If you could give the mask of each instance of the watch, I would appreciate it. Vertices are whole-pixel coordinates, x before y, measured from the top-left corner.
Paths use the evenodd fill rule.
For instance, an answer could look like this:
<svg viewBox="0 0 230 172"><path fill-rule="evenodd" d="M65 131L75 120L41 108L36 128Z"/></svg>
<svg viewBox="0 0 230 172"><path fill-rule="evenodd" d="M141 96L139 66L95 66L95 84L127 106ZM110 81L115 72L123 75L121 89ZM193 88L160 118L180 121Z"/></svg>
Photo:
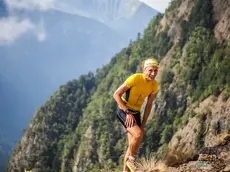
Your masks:
<svg viewBox="0 0 230 172"><path fill-rule="evenodd" d="M127 114L131 113L132 112L128 109L127 108L124 112Z"/></svg>

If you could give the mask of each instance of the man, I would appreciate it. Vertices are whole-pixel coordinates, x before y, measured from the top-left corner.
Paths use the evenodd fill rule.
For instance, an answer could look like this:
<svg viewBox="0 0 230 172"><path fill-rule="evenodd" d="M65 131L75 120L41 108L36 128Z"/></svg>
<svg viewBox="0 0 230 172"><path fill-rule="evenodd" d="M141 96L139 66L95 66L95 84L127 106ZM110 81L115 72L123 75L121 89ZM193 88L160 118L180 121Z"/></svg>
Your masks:
<svg viewBox="0 0 230 172"><path fill-rule="evenodd" d="M158 67L159 69L158 62L154 58L150 58L143 61L142 66L143 73L134 74L126 79L126 80L115 92L113 96L119 106L117 112L117 116L122 125L124 126L127 131L129 145L124 159L124 166L123 171L126 172L129 170L132 172L136 172L137 169L134 163L135 157L140 146L141 141L144 133L144 129L152 107L152 103L154 99L154 95L158 92L158 84L155 78L158 72ZM140 111L143 103L146 97L148 97L144 112L144 117L141 123ZM126 97L121 96L126 92Z"/></svg>

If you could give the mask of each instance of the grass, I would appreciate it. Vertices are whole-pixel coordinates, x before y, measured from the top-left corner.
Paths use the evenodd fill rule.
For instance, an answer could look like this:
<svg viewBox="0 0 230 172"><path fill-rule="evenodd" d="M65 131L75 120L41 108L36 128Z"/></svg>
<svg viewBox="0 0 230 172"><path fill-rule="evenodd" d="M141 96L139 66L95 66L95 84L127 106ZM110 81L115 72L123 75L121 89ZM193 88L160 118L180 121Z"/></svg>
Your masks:
<svg viewBox="0 0 230 172"><path fill-rule="evenodd" d="M172 167L177 166L181 164L185 163L192 159L193 157L192 153L184 153L180 151L176 150L169 150L167 154L166 154L164 158L165 162L165 163L167 166L171 166Z"/></svg>
<svg viewBox="0 0 230 172"><path fill-rule="evenodd" d="M164 162L162 161L158 161L154 156L150 156L148 157L143 157L137 162L138 166L139 169L144 172L164 172L168 171L168 169Z"/></svg>

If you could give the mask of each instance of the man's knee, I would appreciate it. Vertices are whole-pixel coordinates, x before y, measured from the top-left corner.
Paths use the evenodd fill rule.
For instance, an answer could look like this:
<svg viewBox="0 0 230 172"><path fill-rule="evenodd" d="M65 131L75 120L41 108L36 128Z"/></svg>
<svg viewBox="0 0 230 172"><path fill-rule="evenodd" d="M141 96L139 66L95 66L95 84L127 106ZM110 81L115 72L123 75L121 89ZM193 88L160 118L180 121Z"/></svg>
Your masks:
<svg viewBox="0 0 230 172"><path fill-rule="evenodd" d="M132 139L138 140L142 139L143 135L143 133L139 127L135 126L131 128L127 128L128 132L129 132Z"/></svg>
<svg viewBox="0 0 230 172"><path fill-rule="evenodd" d="M135 131L133 135L134 139L139 140L143 137L143 135L141 131L142 130L138 130L136 131Z"/></svg>

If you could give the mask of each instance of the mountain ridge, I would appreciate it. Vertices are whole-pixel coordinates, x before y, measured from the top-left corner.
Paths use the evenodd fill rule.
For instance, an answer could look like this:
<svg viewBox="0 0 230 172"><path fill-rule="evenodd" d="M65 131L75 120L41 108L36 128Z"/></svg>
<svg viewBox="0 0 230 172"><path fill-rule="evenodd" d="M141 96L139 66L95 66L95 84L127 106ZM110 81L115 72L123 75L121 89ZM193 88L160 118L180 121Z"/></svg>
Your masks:
<svg viewBox="0 0 230 172"><path fill-rule="evenodd" d="M72 4L72 10L70 6L67 6L66 9L69 7L69 9L64 11L74 12L75 10L77 14L80 15L93 18L99 21L103 21L106 23L107 20L115 20L123 18L127 19L133 16L139 9L140 5L148 6L146 4L141 2L137 0L130 0L124 1L120 0L116 0L102 1L94 0L94 1L90 3L87 1L69 1L70 4ZM60 10L62 6L60 3L59 8ZM77 11L80 10L80 12ZM129 11L129 13L126 12Z"/></svg>

